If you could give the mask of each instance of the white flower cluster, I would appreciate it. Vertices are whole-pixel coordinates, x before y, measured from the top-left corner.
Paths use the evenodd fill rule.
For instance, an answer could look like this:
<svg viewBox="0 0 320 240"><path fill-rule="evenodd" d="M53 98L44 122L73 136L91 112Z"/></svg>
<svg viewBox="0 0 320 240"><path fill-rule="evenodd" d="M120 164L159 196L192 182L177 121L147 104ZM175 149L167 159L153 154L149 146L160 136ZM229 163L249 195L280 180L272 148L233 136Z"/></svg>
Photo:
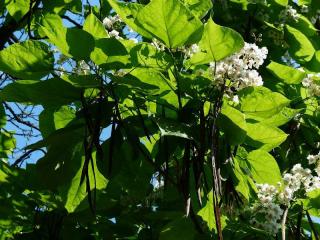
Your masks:
<svg viewBox="0 0 320 240"><path fill-rule="evenodd" d="M279 191L274 186L267 184L257 184L258 194L258 200L260 201L254 203L250 208L251 216L250 223L254 225L254 226L258 228L263 229L273 236L277 234L277 233L281 227L280 223L283 211L278 203L276 203L276 198Z"/></svg>
<svg viewBox="0 0 320 240"><path fill-rule="evenodd" d="M316 166L315 171L319 177L320 175L320 152L316 155L310 155L312 154L308 155L308 157L307 158L310 165L315 164Z"/></svg>
<svg viewBox="0 0 320 240"><path fill-rule="evenodd" d="M119 16L120 15L114 15L116 16L107 17L103 19L103 25L108 29L112 29L114 24L117 22L121 22L121 20Z"/></svg>
<svg viewBox="0 0 320 240"><path fill-rule="evenodd" d="M110 35L108 36L113 37L119 40L119 39L123 39L120 35L119 37L119 32L115 30L113 30L107 33Z"/></svg>
<svg viewBox="0 0 320 240"><path fill-rule="evenodd" d="M313 176L311 170L307 168L303 168L300 163L293 166L293 167L289 173L284 174L283 179L283 186L280 186L284 189L279 193L279 201L286 205L289 205L291 201L295 198L294 194L298 192L298 191L307 192L320 188L320 180L319 176Z"/></svg>
<svg viewBox="0 0 320 240"><path fill-rule="evenodd" d="M295 21L298 21L299 15L297 12L298 11L291 6L289 4L285 9L280 12L279 17L280 22L285 23L286 21L291 19Z"/></svg>
<svg viewBox="0 0 320 240"><path fill-rule="evenodd" d="M119 40L120 39L124 39L120 36L118 35L120 34L117 30L113 29L114 25L118 22L122 22L122 21L119 15L116 14L116 15L109 17L104 18L103 20L103 24L107 29L107 31L110 37L113 37Z"/></svg>
<svg viewBox="0 0 320 240"><path fill-rule="evenodd" d="M300 163L293 166L290 172L283 174L282 183L279 182L277 187L267 184L256 184L257 188L257 194L258 200L250 208L251 218L250 223L259 228L263 229L273 235L275 235L279 230L281 226L280 221L283 214L283 209L281 209L280 204L289 207L291 202L296 198L297 193L303 194L320 188L320 171L316 170L317 176L313 175L311 170L307 168L303 168ZM320 153L316 155L309 155L307 158L310 164L318 163L320 166Z"/></svg>
<svg viewBox="0 0 320 240"><path fill-rule="evenodd" d="M275 236L278 232L281 227L280 223L283 212L279 204L273 203L275 202L272 202L264 204L255 203L250 209L251 214L252 212L252 217L250 220L250 224L251 224L256 227L264 230L268 232L270 235Z"/></svg>
<svg viewBox="0 0 320 240"><path fill-rule="evenodd" d="M267 57L268 51L266 47L259 48L256 44L245 43L245 44L241 51L228 57L225 59L216 63L211 61L209 70L216 83L219 85L223 84L226 79L231 80L232 86L237 89L241 89L245 87L252 86L259 86L263 85L262 77L259 74L256 69L257 69L262 65L264 61Z"/></svg>
<svg viewBox="0 0 320 240"><path fill-rule="evenodd" d="M197 44L193 44L189 47L184 47L180 50L185 54L185 58L189 58L193 56L196 53L200 51L200 49L198 45Z"/></svg>
<svg viewBox="0 0 320 240"><path fill-rule="evenodd" d="M306 88L307 88L310 95L313 96L320 96L320 84L317 84L314 80L314 78L320 78L320 74L308 74L307 77L302 80L302 85Z"/></svg>

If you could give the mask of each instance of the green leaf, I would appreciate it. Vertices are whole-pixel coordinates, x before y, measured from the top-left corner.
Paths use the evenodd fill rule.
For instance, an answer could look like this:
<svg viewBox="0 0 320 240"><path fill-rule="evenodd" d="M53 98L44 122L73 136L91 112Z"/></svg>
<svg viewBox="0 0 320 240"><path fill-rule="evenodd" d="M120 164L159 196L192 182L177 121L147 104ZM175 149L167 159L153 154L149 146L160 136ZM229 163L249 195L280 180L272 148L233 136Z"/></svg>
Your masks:
<svg viewBox="0 0 320 240"><path fill-rule="evenodd" d="M289 48L289 53L293 56L295 60L302 64L309 62L312 58L315 52L315 51L314 47L310 41L307 36L306 36L301 32L299 30L288 25L286 25L285 30L285 37L290 47Z"/></svg>
<svg viewBox="0 0 320 240"><path fill-rule="evenodd" d="M79 205L85 198L87 196L86 181L85 179L80 185L83 166L84 161L84 157L82 157L82 164L75 176L73 177L69 186L68 186L66 191L67 191L65 207L69 213L70 213L74 212ZM90 189L92 192L95 188L96 189L100 190L106 188L108 181L100 172L97 167L95 153L93 153L93 167L91 162L89 163L88 170Z"/></svg>
<svg viewBox="0 0 320 240"><path fill-rule="evenodd" d="M305 65L307 69L314 72L318 72L320 68L320 50L319 50L317 51L316 51L313 57L310 62L309 62Z"/></svg>
<svg viewBox="0 0 320 240"><path fill-rule="evenodd" d="M265 183L269 184L274 185L276 186L278 182L281 182L282 178L280 170L278 165L276 161L271 154L263 150L257 150L250 152L247 157L247 159L249 163L249 169L253 178L254 179L256 183L264 184Z"/></svg>
<svg viewBox="0 0 320 240"><path fill-rule="evenodd" d="M262 123L247 123L247 134L246 143L251 146L263 150L269 151L277 147L283 142L285 141L288 135L278 128L266 125Z"/></svg>
<svg viewBox="0 0 320 240"><path fill-rule="evenodd" d="M231 175L233 182L234 185L237 192L241 193L244 198L248 201L250 200L252 190L256 188L255 187L253 180L249 177L247 173L242 170L239 164L240 163L244 160L238 156L236 156L232 170L232 175Z"/></svg>
<svg viewBox="0 0 320 240"><path fill-rule="evenodd" d="M0 128L3 128L6 124L7 122L5 109L3 105L1 103L0 108Z"/></svg>
<svg viewBox="0 0 320 240"><path fill-rule="evenodd" d="M11 45L0 52L0 70L5 72L15 77L27 79L39 79L44 76L50 73L53 69L54 60L52 52L50 52L48 47L45 43L38 41L28 40L24 42Z"/></svg>
<svg viewBox="0 0 320 240"><path fill-rule="evenodd" d="M196 16L201 19L203 17L204 17L207 13L212 7L212 1L210 0L184 0L181 2L184 2L190 11Z"/></svg>
<svg viewBox="0 0 320 240"><path fill-rule="evenodd" d="M157 94L165 95L165 94L170 92L172 90L171 89L167 82L168 81L161 72L158 71L153 69L137 68L136 68L129 73L122 77L109 76L114 80L112 81L114 81L118 83L118 84L125 85L138 92L150 95L159 95Z"/></svg>
<svg viewBox="0 0 320 240"><path fill-rule="evenodd" d="M92 13L90 13L85 20L84 24L83 25L83 30L91 34L96 39L109 37L109 36L104 26L100 20Z"/></svg>
<svg viewBox="0 0 320 240"><path fill-rule="evenodd" d="M201 21L194 16L179 0L153 0L142 9L139 12L136 18L135 23L147 31L153 36L163 41L168 47L173 48L181 46L185 44L190 44L194 43L198 41L202 31L202 25Z"/></svg>
<svg viewBox="0 0 320 240"><path fill-rule="evenodd" d="M291 24L291 26L297 29L307 36L307 37L311 37L317 34L317 30L318 31L314 26L309 20L308 18L300 14L299 15L299 19L298 17L297 21L293 21Z"/></svg>
<svg viewBox="0 0 320 240"><path fill-rule="evenodd" d="M101 39L97 39L95 42L95 47L93 52L91 53L90 58L95 64L108 68L109 64L118 64L122 66L128 63L129 62L128 57L128 53L126 49L121 42L114 38L103 38Z"/></svg>
<svg viewBox="0 0 320 240"><path fill-rule="evenodd" d="M148 38L152 38L152 35L147 31L142 28L135 23L135 20L139 12L143 7L143 5L136 3L130 3L120 2L116 0L109 0L109 2L112 7L115 11L128 26L143 36Z"/></svg>
<svg viewBox="0 0 320 240"><path fill-rule="evenodd" d="M63 107L53 108L45 108L41 113L39 117L39 127L41 131L42 136L45 138L49 136L50 134L59 129L66 127L69 123L73 121L76 116L75 111L71 108L67 106L61 106Z"/></svg>
<svg viewBox="0 0 320 240"><path fill-rule="evenodd" d="M291 101L279 93L272 91L264 87L249 87L237 92L240 99L240 107L241 111L245 113L247 119L254 119L259 121L273 116L273 115L278 113L291 102Z"/></svg>
<svg viewBox="0 0 320 240"><path fill-rule="evenodd" d="M262 120L264 124L275 127L280 126L288 122L297 115L300 111L301 110L293 109L285 107L278 113L266 119L264 119Z"/></svg>
<svg viewBox="0 0 320 240"><path fill-rule="evenodd" d="M218 119L218 123L220 127L223 131L224 132L229 143L233 145L238 145L244 142L246 137L247 126L246 123L245 119L245 115L236 109L226 104L224 104Z"/></svg>
<svg viewBox="0 0 320 240"><path fill-rule="evenodd" d="M211 190L207 195L207 199L206 203L203 208L201 208L197 215L201 216L202 219L206 222L207 222L208 227L211 231L215 231L216 229L216 223L214 214L213 199L213 191ZM223 215L221 217L221 224L222 230L226 227L227 223L226 225L227 217Z"/></svg>
<svg viewBox="0 0 320 240"><path fill-rule="evenodd" d="M58 106L70 103L76 101L80 99L81 93L80 89L77 89L68 83L58 78L52 78L47 80L42 81L30 80L22 80L14 82L4 87L4 88L0 93L0 97L2 101L15 102L26 103L30 103L35 105L39 104L49 106Z"/></svg>
<svg viewBox="0 0 320 240"><path fill-rule="evenodd" d="M271 1L281 6L285 6L284 7L288 5L288 0L273 0Z"/></svg>
<svg viewBox="0 0 320 240"><path fill-rule="evenodd" d="M94 42L94 38L87 32L81 29L70 28L66 28L63 26L62 19L57 15L51 14L47 14L42 20L42 24L41 29L49 39L49 41L57 47L64 55L75 58L77 60L88 59L91 53L94 48L95 43Z"/></svg>
<svg viewBox="0 0 320 240"><path fill-rule="evenodd" d="M97 75L79 75L74 74L70 75L62 75L61 78L70 84L77 88L84 88L82 89L89 88L99 88L97 87L101 86L101 81Z"/></svg>
<svg viewBox="0 0 320 240"><path fill-rule="evenodd" d="M54 1L43 1L43 5L45 10L49 12L60 13L62 13L67 10L77 13L81 13L82 11L82 1L80 0L56 0Z"/></svg>
<svg viewBox="0 0 320 240"><path fill-rule="evenodd" d="M141 43L132 48L130 51L131 60L133 65L139 67L153 68L160 69L167 69L171 66L173 65L173 60L169 55L164 52L157 50L156 48L149 44L145 43Z"/></svg>
<svg viewBox="0 0 320 240"><path fill-rule="evenodd" d="M218 61L232 54L241 50L244 46L244 42L242 36L231 28L220 26L213 22L210 18L205 25L203 34L199 44L201 51L193 55L190 60L190 64L203 64L208 63L212 61Z"/></svg>
<svg viewBox="0 0 320 240"><path fill-rule="evenodd" d="M196 232L194 228L194 226L190 219L191 218L183 217L178 219L177 219L169 223L161 230L159 240L173 240L180 239L189 240L193 240L195 236Z"/></svg>
<svg viewBox="0 0 320 240"><path fill-rule="evenodd" d="M30 5L30 0L5 0L6 9L7 9L9 13L17 22L29 11Z"/></svg>
<svg viewBox="0 0 320 240"><path fill-rule="evenodd" d="M268 70L276 77L283 82L289 84L300 84L305 77L306 77L306 73L294 68L281 64L271 61L271 62L267 67Z"/></svg>
<svg viewBox="0 0 320 240"><path fill-rule="evenodd" d="M194 134L195 136L195 132L192 131L191 126L189 126L185 124L179 123L173 120L165 119L160 119L156 122L160 130L161 134L161 136L173 136L181 138L189 139L193 140L195 139Z"/></svg>
<svg viewBox="0 0 320 240"><path fill-rule="evenodd" d="M147 87L147 85L151 86L156 87L157 91L153 93L155 93L160 94L165 92L166 93L172 90L172 87L168 84L169 80L159 71L158 71L151 69L136 68L130 72L130 75L140 80L143 85L141 85L142 89ZM136 87L133 84L132 87Z"/></svg>
<svg viewBox="0 0 320 240"><path fill-rule="evenodd" d="M5 132L6 131L1 131L0 134L0 158L7 158L8 156L8 154L12 154L13 151L16 146L16 140L13 136L13 133Z"/></svg>

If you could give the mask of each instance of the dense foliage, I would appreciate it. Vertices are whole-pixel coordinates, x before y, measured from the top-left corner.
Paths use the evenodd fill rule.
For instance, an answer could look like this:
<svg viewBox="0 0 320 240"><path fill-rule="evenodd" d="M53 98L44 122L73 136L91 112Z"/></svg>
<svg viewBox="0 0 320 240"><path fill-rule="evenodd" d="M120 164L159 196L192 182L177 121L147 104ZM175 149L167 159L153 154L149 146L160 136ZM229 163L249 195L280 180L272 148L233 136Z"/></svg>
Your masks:
<svg viewBox="0 0 320 240"><path fill-rule="evenodd" d="M0 239L159 239L163 240L220 239L320 239L320 194L320 4L320 0L216 0L146 0L121 2L117 0L84 1L76 0L5 0L0 2L0 69L1 73L0 146ZM23 149L18 149L16 142L21 140L28 143Z"/></svg>

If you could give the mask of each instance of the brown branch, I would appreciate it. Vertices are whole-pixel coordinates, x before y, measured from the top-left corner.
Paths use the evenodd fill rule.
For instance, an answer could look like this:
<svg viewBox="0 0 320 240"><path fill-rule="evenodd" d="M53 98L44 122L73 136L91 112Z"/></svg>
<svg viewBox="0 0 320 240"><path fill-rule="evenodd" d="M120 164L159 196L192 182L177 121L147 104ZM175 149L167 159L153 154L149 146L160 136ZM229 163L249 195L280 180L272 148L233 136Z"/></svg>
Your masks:
<svg viewBox="0 0 320 240"><path fill-rule="evenodd" d="M30 18L32 14L38 7L41 1L40 0L36 0L35 4L19 21L15 21L14 19L11 20L0 28L0 34L1 38L0 45L0 50L2 50L7 42L9 41L9 39L13 34L13 33L19 29L22 23L23 23Z"/></svg>
<svg viewBox="0 0 320 240"><path fill-rule="evenodd" d="M37 130L40 131L40 129L38 127L27 121L22 120L14 111L6 102L3 102L4 105L6 109L10 112L13 117L14 120L21 124L25 125L29 127Z"/></svg>
<svg viewBox="0 0 320 240"><path fill-rule="evenodd" d="M76 26L76 27L81 29L82 28L81 24L80 24L68 16L64 15L63 14L62 18L67 20Z"/></svg>

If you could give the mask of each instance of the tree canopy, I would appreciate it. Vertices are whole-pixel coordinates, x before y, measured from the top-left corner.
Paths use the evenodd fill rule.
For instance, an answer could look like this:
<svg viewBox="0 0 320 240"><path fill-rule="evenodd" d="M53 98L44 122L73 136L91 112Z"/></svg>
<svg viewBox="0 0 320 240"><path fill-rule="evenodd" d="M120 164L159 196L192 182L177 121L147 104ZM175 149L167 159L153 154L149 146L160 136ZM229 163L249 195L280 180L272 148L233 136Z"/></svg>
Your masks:
<svg viewBox="0 0 320 240"><path fill-rule="evenodd" d="M141 240L246 239L319 239L320 228L320 0L146 0L130 1L108 0L92 1L70 0L5 0L0 2L0 217L0 239L137 239Z"/></svg>

